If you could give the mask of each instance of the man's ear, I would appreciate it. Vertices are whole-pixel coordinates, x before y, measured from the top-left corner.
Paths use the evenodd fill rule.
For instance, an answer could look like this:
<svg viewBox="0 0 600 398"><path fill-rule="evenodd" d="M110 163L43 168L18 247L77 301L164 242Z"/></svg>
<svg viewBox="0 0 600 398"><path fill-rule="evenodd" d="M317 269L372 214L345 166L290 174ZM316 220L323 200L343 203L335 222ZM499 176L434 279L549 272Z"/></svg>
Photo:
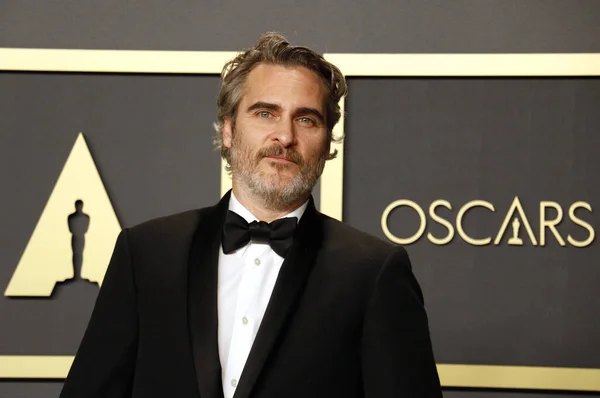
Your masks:
<svg viewBox="0 0 600 398"><path fill-rule="evenodd" d="M222 138L223 142L223 146L227 148L231 148L233 124L231 118L226 118L224 119L223 132L223 136Z"/></svg>

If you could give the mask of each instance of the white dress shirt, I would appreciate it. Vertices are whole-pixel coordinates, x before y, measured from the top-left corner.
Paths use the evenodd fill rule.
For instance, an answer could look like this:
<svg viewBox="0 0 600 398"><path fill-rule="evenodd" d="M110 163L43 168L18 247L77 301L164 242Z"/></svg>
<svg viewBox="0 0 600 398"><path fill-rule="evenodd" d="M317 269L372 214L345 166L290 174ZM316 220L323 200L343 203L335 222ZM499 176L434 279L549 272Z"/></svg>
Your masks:
<svg viewBox="0 0 600 398"><path fill-rule="evenodd" d="M219 353L222 370L222 379L224 398L231 398L234 394L239 379L262 320L282 264L284 259L274 252L269 245L252 242L230 254L224 254L221 246L218 262L218 337ZM230 197L229 210L233 211L245 219L249 223L258 219L240 203L232 192ZM297 217L299 221L307 206L308 200L301 207L283 217Z"/></svg>

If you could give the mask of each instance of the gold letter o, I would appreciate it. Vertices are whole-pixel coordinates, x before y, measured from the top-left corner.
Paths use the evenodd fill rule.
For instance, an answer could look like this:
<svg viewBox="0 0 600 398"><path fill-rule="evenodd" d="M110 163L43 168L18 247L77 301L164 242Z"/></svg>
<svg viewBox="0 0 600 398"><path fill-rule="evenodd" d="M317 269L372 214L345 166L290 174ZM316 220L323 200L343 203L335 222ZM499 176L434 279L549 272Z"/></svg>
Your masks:
<svg viewBox="0 0 600 398"><path fill-rule="evenodd" d="M381 224L382 229L386 237L391 241L397 244L404 245L408 245L413 243L419 239L425 231L427 221L423 209L415 202L406 199L402 199L393 202L387 206L382 215ZM418 231L412 236L408 238L399 238L392 234L389 229L387 223L387 219L392 210L402 206L408 206L415 210L419 216L420 220L420 226Z"/></svg>

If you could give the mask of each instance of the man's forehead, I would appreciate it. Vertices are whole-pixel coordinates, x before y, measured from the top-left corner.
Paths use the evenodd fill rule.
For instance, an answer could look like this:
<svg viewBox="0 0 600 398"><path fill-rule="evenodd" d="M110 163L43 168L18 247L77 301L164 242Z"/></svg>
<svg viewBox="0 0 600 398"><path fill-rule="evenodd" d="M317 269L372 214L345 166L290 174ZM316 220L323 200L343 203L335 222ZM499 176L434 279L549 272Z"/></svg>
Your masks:
<svg viewBox="0 0 600 398"><path fill-rule="evenodd" d="M249 74L243 87L241 102L248 106L257 101L274 103L282 107L291 99L296 99L313 102L310 106L315 106L324 107L324 102L326 95L325 85L321 78L313 71L303 66L289 66L266 64L263 63L256 66ZM304 106L309 105L297 103L297 106ZM310 101L315 98L318 101Z"/></svg>

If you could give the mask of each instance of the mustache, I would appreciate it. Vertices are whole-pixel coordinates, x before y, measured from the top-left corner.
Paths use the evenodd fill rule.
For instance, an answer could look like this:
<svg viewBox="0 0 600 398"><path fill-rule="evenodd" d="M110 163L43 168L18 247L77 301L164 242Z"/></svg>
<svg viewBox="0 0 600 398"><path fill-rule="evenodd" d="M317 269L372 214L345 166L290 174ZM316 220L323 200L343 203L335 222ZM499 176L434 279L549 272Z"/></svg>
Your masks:
<svg viewBox="0 0 600 398"><path fill-rule="evenodd" d="M288 159L300 166L303 165L304 161L301 155L297 152L292 149L285 150L284 148L278 145L273 145L273 146L261 149L257 152L256 156L258 161L264 157L273 156L283 156Z"/></svg>

